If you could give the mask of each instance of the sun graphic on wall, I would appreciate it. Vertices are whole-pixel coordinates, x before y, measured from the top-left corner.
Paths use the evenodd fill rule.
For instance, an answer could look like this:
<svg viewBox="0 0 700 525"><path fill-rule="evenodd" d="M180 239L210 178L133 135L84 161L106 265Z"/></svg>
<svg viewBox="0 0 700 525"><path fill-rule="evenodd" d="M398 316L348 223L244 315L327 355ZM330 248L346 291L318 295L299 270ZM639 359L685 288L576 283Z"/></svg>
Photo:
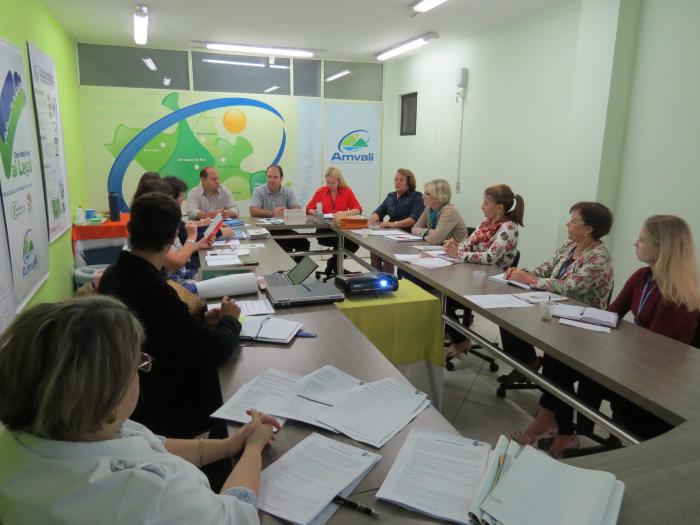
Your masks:
<svg viewBox="0 0 700 525"><path fill-rule="evenodd" d="M230 109L224 113L223 118L223 124L226 130L232 133L239 133L245 129L247 124L247 120L245 114L241 111L237 109Z"/></svg>

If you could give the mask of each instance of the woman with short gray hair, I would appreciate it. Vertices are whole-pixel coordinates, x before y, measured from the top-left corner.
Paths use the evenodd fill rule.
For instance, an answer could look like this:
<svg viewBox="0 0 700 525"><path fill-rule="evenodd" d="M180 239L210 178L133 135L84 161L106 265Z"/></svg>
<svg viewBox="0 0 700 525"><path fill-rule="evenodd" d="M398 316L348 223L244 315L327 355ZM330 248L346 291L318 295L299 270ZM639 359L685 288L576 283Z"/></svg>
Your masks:
<svg viewBox="0 0 700 525"><path fill-rule="evenodd" d="M5 427L0 426L0 513L3 523L97 523L107 516L110 523L138 523L259 524L255 501L260 484L261 452L274 439L272 429L281 427L275 419L251 410L251 422L226 439L170 439L154 435L145 427L128 419L135 407L139 396L139 374L159 365L139 350L144 336L142 326L120 301L106 296L95 296L58 303L38 305L19 315L0 337L0 420ZM197 467L241 453L241 457L218 495L211 491L206 477Z"/></svg>
<svg viewBox="0 0 700 525"><path fill-rule="evenodd" d="M465 223L456 207L450 203L451 193L449 182L444 179L434 179L426 183L424 187L423 199L425 204L425 209L411 230L413 234L421 237L430 244L439 245L449 238L460 242L468 236L468 231Z"/></svg>

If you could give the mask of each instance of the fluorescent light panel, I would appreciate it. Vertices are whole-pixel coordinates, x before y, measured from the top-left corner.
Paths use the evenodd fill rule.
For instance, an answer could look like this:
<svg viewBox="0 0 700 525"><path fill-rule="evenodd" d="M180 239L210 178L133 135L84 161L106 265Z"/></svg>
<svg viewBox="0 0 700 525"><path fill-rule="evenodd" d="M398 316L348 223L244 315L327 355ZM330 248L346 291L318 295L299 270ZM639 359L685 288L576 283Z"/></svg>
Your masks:
<svg viewBox="0 0 700 525"><path fill-rule="evenodd" d="M157 71L157 67L151 57L147 56L146 56L141 57L141 58L143 62L150 71Z"/></svg>
<svg viewBox="0 0 700 525"><path fill-rule="evenodd" d="M290 69L290 66L286 65L274 64L270 64L269 67L275 69L281 69L286 70Z"/></svg>
<svg viewBox="0 0 700 525"><path fill-rule="evenodd" d="M448 0L423 0L418 3L411 8L417 13L424 13L446 2Z"/></svg>
<svg viewBox="0 0 700 525"><path fill-rule="evenodd" d="M427 44L430 40L439 38L438 37L437 33L429 33L418 38L405 43L398 46L378 55L376 60L383 61L419 48Z"/></svg>
<svg viewBox="0 0 700 525"><path fill-rule="evenodd" d="M218 64L231 65L253 67L264 68L266 64L260 63L248 62L228 60L218 59L210 59L206 58L201 60L207 63Z"/></svg>
<svg viewBox="0 0 700 525"><path fill-rule="evenodd" d="M274 85L264 90L264 93L269 93L277 90L281 88L280 87L276 85Z"/></svg>
<svg viewBox="0 0 700 525"><path fill-rule="evenodd" d="M350 74L351 72L352 71L346 69L328 77L325 80L325 82L331 82L335 80Z"/></svg>
<svg viewBox="0 0 700 525"><path fill-rule="evenodd" d="M134 33L134 42L138 45L146 45L148 32L148 7L140 5L135 8L133 17Z"/></svg>
<svg viewBox="0 0 700 525"><path fill-rule="evenodd" d="M313 53L305 50L255 46L241 45L214 43L206 43L206 48L212 50L230 52L248 53L280 57L286 57L309 58L313 57Z"/></svg>

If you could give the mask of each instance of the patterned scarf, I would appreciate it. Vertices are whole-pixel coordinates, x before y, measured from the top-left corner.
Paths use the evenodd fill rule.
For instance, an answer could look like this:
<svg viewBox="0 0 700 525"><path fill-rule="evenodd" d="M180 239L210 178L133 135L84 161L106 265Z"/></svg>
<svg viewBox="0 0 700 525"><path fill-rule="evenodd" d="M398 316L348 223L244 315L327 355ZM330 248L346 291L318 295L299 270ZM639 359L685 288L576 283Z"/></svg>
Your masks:
<svg viewBox="0 0 700 525"><path fill-rule="evenodd" d="M428 228L431 229L436 229L442 207L441 207L437 210L432 209L434 208L429 208L428 215Z"/></svg>
<svg viewBox="0 0 700 525"><path fill-rule="evenodd" d="M510 220L504 217L499 219L494 223L490 224L488 219L484 220L470 238L470 242L472 245L485 244L491 244L492 239L502 224Z"/></svg>

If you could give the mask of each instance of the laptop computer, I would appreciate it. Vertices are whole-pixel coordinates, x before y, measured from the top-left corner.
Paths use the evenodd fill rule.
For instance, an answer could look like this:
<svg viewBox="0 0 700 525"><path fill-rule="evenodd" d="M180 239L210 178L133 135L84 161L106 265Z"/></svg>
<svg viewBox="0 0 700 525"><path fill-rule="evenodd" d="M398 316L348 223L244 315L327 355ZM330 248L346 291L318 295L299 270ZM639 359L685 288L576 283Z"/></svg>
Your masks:
<svg viewBox="0 0 700 525"><path fill-rule="evenodd" d="M304 256L296 266L287 272L278 272L263 276L268 286L273 286L296 285L303 283L319 266L308 256Z"/></svg>
<svg viewBox="0 0 700 525"><path fill-rule="evenodd" d="M310 284L284 285L282 286L269 286L266 290L269 299L273 306L277 307L320 304L342 301L345 299L345 295L331 283L312 283Z"/></svg>

